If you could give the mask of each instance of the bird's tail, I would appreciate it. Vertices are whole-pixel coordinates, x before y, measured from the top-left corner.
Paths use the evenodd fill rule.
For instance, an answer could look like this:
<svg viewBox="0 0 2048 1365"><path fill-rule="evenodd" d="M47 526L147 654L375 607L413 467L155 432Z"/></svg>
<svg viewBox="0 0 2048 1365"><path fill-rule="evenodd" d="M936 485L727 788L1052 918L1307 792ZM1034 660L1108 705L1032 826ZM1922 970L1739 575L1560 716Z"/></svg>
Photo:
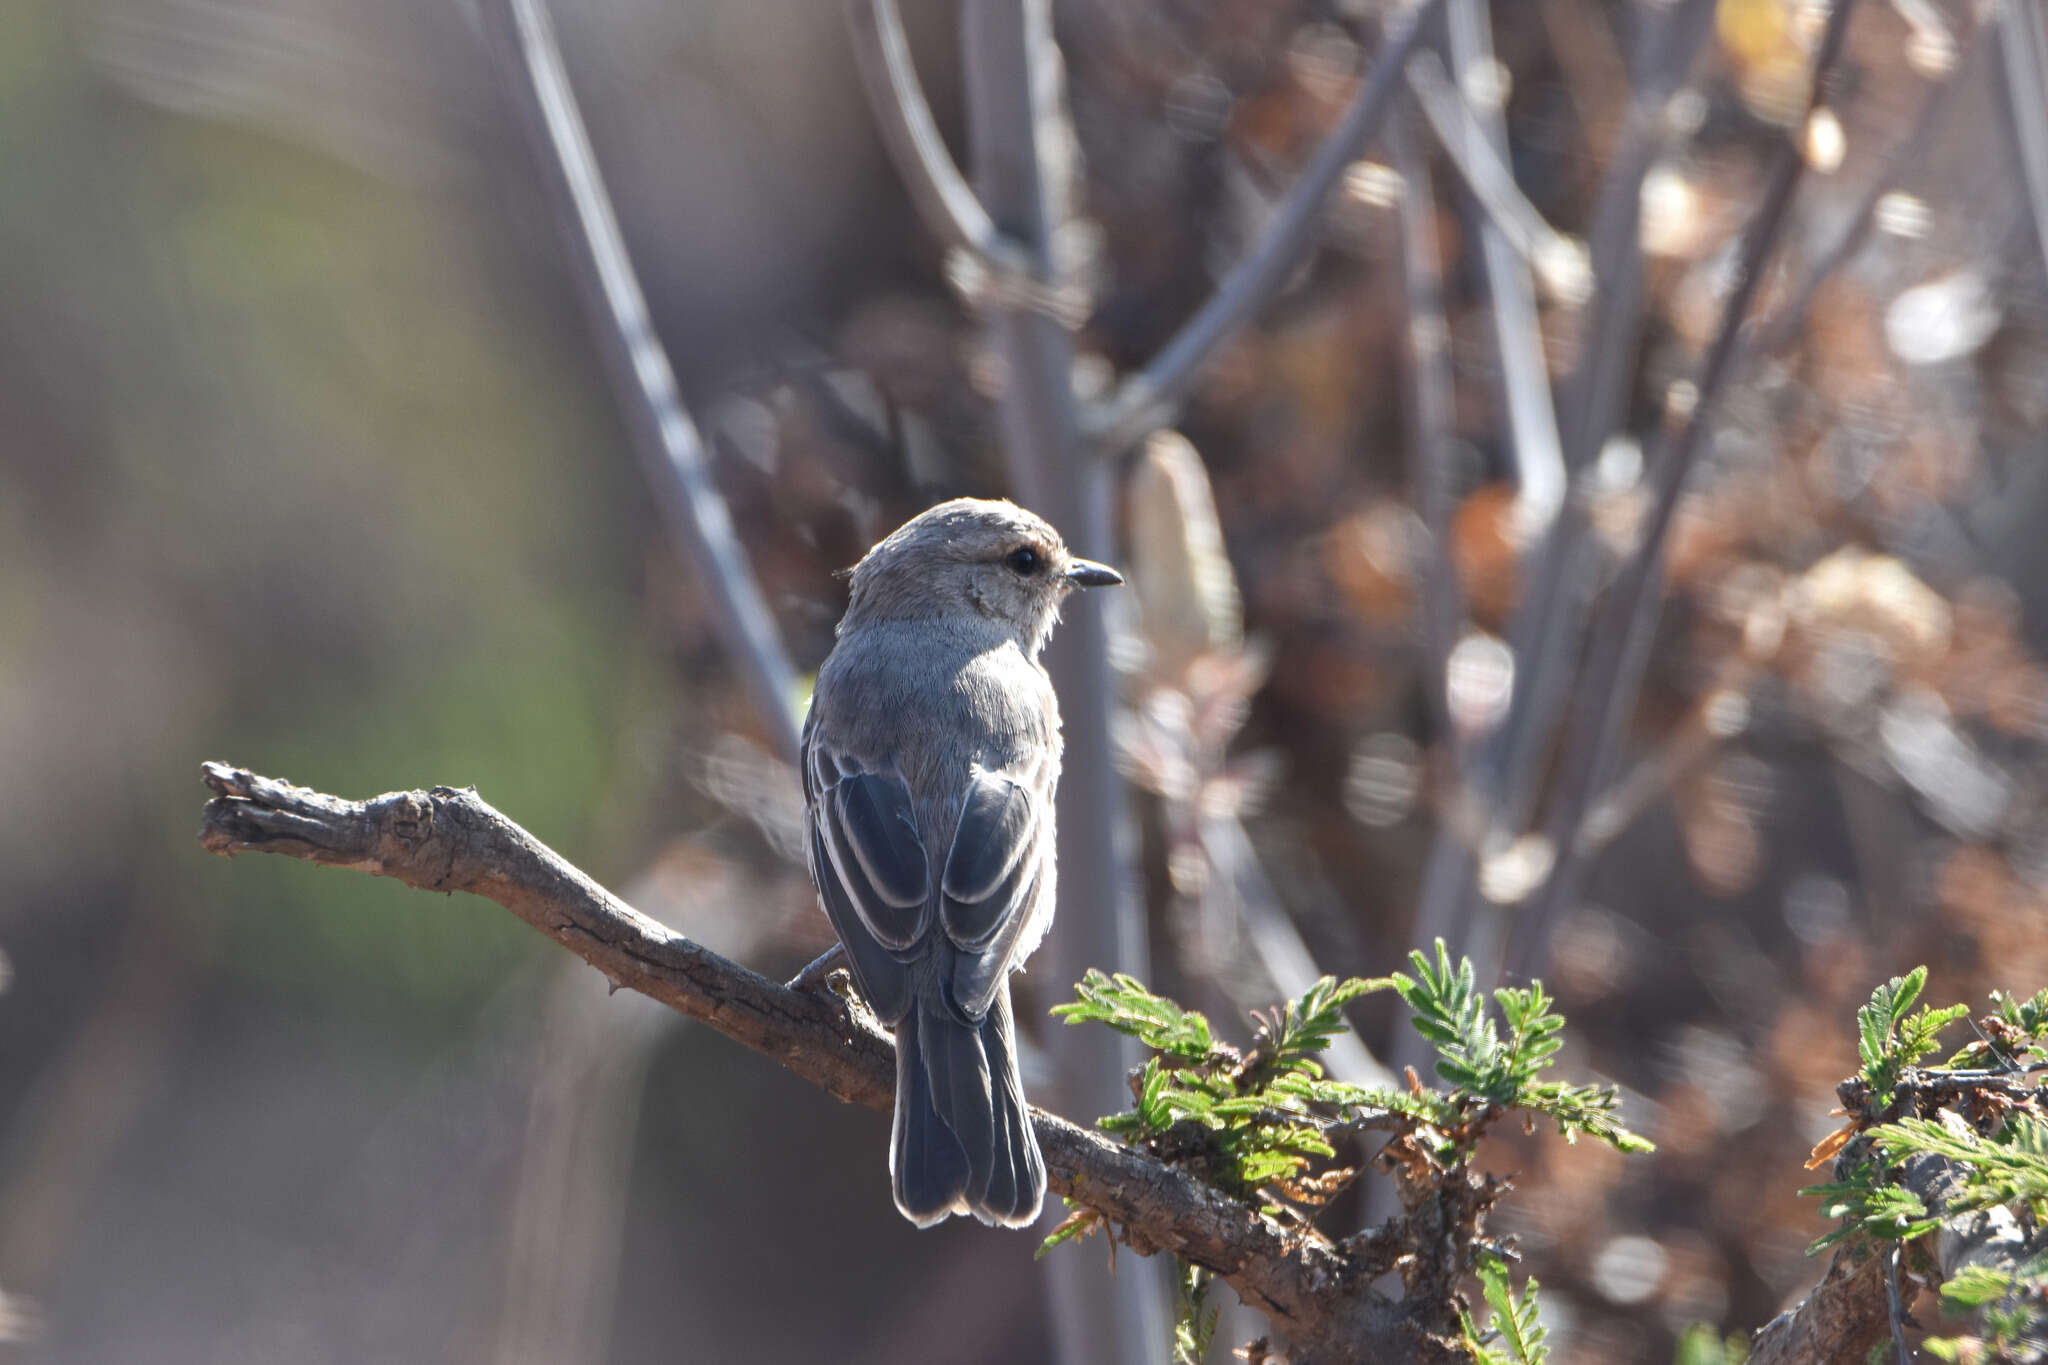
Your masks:
<svg viewBox="0 0 2048 1365"><path fill-rule="evenodd" d="M1017 1074L1008 984L998 987L986 1019L978 1026L960 1021L939 1000L922 997L896 1027L897 1083L890 1161L895 1202L904 1216L920 1226L930 1226L955 1213L970 1213L987 1224L1022 1227L1038 1219L1045 1192L1045 1171Z"/></svg>

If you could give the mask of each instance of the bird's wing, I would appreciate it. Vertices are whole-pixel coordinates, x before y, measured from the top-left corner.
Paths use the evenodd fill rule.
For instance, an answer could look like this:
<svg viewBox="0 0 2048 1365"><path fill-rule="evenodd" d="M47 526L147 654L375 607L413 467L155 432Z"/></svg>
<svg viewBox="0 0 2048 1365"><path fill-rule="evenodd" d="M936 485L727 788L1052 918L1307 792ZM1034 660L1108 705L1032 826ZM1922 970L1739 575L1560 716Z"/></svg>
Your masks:
<svg viewBox="0 0 2048 1365"><path fill-rule="evenodd" d="M1038 770L1021 773L978 771L971 778L940 878L939 922L953 952L943 954L949 968L945 974L949 1004L968 1019L984 1018L995 993L1012 965L1017 944L1033 917L1044 869L1052 857L1050 795Z"/></svg>
<svg viewBox="0 0 2048 1365"><path fill-rule="evenodd" d="M933 901L927 857L907 784L894 772L871 770L837 748L815 722L815 711L804 736L803 775L806 799L807 853L825 910L850 957L863 992L878 1016L893 1025L911 1005L909 961L915 959L930 927Z"/></svg>

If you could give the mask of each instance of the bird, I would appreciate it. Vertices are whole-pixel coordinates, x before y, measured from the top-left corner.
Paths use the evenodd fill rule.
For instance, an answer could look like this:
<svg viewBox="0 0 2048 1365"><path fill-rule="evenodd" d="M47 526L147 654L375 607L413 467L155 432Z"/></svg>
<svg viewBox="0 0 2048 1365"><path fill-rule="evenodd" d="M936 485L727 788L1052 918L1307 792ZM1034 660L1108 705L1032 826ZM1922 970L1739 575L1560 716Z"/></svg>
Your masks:
<svg viewBox="0 0 2048 1365"><path fill-rule="evenodd" d="M801 739L807 860L822 906L842 944L859 994L896 1039L896 1086L889 1159L893 1200L901 1215L922 1228L962 1214L995 1226L1026 1227L1041 1214L1047 1179L1018 1074L1009 980L1041 942L1052 920L1056 889L1054 797L1063 753L1057 699L1039 657L1072 590L1122 583L1115 569L1074 555L1047 521L1010 502L961 498L931 506L874 545L849 572L849 602L818 675Z"/></svg>

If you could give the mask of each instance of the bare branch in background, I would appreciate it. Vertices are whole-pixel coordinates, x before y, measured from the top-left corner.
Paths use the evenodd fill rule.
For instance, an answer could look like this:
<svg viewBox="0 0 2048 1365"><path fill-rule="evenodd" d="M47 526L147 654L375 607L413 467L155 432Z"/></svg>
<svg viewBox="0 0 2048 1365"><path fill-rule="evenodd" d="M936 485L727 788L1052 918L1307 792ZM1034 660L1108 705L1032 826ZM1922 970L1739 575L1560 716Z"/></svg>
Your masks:
<svg viewBox="0 0 2048 1365"><path fill-rule="evenodd" d="M2004 91L2003 110L2019 163L2026 203L2044 261L2048 263L2048 104L2048 23L2037 0L1998 0L1997 13Z"/></svg>
<svg viewBox="0 0 2048 1365"><path fill-rule="evenodd" d="M1385 121L1409 56L1428 22L1445 0L1421 0L1396 18L1351 102L1287 192L1256 243L1197 312L1146 367L1124 379L1114 394L1088 415L1088 434L1099 451L1114 455L1171 419L1181 400L1192 385L1205 361L1271 298L1294 269L1313 238L1324 201L1348 165L1364 152Z"/></svg>
<svg viewBox="0 0 2048 1365"><path fill-rule="evenodd" d="M1436 201L1428 163L1408 117L1391 123L1387 140L1403 185L1400 199L1401 257L1407 328L1407 449L1409 493L1428 539L1419 575L1421 582L1421 631L1428 702L1435 724L1461 767L1462 747L1450 714L1447 691L1449 661L1461 629L1464 609L1452 554L1452 527L1457 495L1451 468L1455 391L1449 325L1444 313L1443 274L1436 232Z"/></svg>
<svg viewBox="0 0 2048 1365"><path fill-rule="evenodd" d="M1494 55L1486 0L1451 0L1445 15L1452 76L1445 90L1452 108L1466 114L1456 140L1463 150L1453 164L1475 168L1485 161L1497 169L1497 175L1485 177L1501 208L1489 205L1489 192L1474 188L1474 198L1485 211L1479 225L1480 259L1500 371L1501 409L1508 425L1505 446L1516 479L1518 532L1534 540L1553 522L1565 500L1567 485L1564 458L1536 306L1530 257L1519 257L1501 216L1516 201L1526 207L1508 168L1501 69ZM1541 273L1570 281L1570 292L1583 296L1590 286L1582 253L1550 234L1550 239L1531 243L1531 251L1546 250L1553 263L1546 268L1540 254L1532 260ZM1491 98L1475 99L1475 90L1496 88ZM1429 85L1429 63L1423 63L1423 85ZM1526 215L1542 223L1531 207Z"/></svg>
<svg viewBox="0 0 2048 1365"><path fill-rule="evenodd" d="M490 0L481 7L482 21L507 94L519 108L549 190L599 350L624 412L628 432L662 518L714 606L720 629L778 756L794 764L798 751L797 676L710 469L699 431L682 402L670 362L655 330L566 74L544 0Z"/></svg>
<svg viewBox="0 0 2048 1365"><path fill-rule="evenodd" d="M1591 286L1582 249L1550 225L1516 184L1500 149L1491 139L1433 51L1421 51L1411 58L1407 70L1408 85L1459 178L1486 214L1489 224L1528 268L1536 273L1552 293L1572 300Z"/></svg>
<svg viewBox="0 0 2048 1365"><path fill-rule="evenodd" d="M1149 972L1148 930L1129 877L1132 835L1126 794L1114 766L1111 718L1116 696L1102 604L1085 598L1068 607L1068 622L1046 652L1046 663L1060 697L1066 745L1058 802L1060 837L1059 915L1038 960L1059 981L1078 981L1090 966L1143 974ZM1050 0L971 0L963 7L961 37L971 176L984 208L1025 253L1030 280L1059 284L1054 240L1072 213L1076 147L1066 111L1063 60L1054 40ZM1114 559L1113 475L1106 462L1084 458L1073 376L1072 318L999 288L976 298L988 347L1002 374L996 415L1012 486L1020 500L1051 521L1080 554ZM1065 1258L1049 1266L1051 1325L1058 1357L1072 1365L1100 1358L1143 1359L1167 1333L1164 1267L1149 1266L1116 1282ZM1127 1040L1104 1033L1061 1031L1046 1040L1061 1082L1061 1104L1091 1115L1122 1107L1127 1072L1139 1057Z"/></svg>
<svg viewBox="0 0 2048 1365"><path fill-rule="evenodd" d="M896 0L849 0L846 10L861 78L883 139L925 222L947 245L969 251L991 269L1011 274L1025 274L1028 265L1017 245L1004 237L958 168L944 142L918 79Z"/></svg>
<svg viewBox="0 0 2048 1365"><path fill-rule="evenodd" d="M1548 835L1556 858L1544 887L1525 908L1517 933L1524 936L1523 954L1536 955L1555 919L1575 898L1587 863L1576 835L1588 811L1612 777L1640 690L1668 579L1664 551L1686 481L1696 463L1741 348L1745 319L1785 225L1787 212L1807 162L1798 140L1805 118L1780 146L1759 207L1745 230L1736 255L1733 280L1716 333L1704 359L1687 423L1648 467L1651 502L1637 546L1622 565L1608 597L1599 606L1571 724ZM1817 50L1806 114L1808 120L1824 105L1827 78L1843 48L1855 0L1835 0Z"/></svg>
<svg viewBox="0 0 2048 1365"><path fill-rule="evenodd" d="M1909 131L1899 140L1830 245L1819 253L1800 284L1759 328L1753 345L1760 355L1779 352L1800 335L1820 287L1853 258L1866 241L1874 225L1878 205L1904 173L1920 164L1922 154L1934 136L1945 124L1957 93L1971 88L1993 25L1981 25L1959 64L1935 81Z"/></svg>
<svg viewBox="0 0 2048 1365"><path fill-rule="evenodd" d="M891 1042L865 1011L828 992L798 993L708 950L633 910L466 788L400 792L357 803L213 762L203 771L216 796L207 806L201 844L213 853L267 852L387 876L422 890L478 894L501 905L598 969L615 985L638 991L741 1042L844 1101L886 1111L893 1104L894 1062ZM1292 1231L1169 1166L1040 1111L1033 1116L1053 1189L1127 1229L1130 1243L1146 1251L1167 1250L1212 1269L1289 1334L1301 1365L1319 1365L1370 1357L1415 1358L1416 1338L1397 1304L1376 1293L1339 1250L1316 1234Z"/></svg>
<svg viewBox="0 0 2048 1365"><path fill-rule="evenodd" d="M1473 908L1481 860L1505 849L1526 830L1535 810L1563 709L1571 694L1580 654L1590 567L1586 512L1578 499L1569 496L1523 568L1518 602L1507 629L1515 673L1507 715L1476 749L1465 788L1445 819L1431 852L1415 919L1417 941L1453 936ZM1595 288L1581 325L1583 340L1577 366L1563 388L1560 424L1567 477L1578 479L1619 423L1638 351L1643 285L1639 235L1642 184L1669 137L1667 107L1685 79L1713 21L1715 0L1682 0L1648 31L1645 52L1597 204L1589 241ZM1486 978L1498 964L1478 960L1490 945L1463 943Z"/></svg>

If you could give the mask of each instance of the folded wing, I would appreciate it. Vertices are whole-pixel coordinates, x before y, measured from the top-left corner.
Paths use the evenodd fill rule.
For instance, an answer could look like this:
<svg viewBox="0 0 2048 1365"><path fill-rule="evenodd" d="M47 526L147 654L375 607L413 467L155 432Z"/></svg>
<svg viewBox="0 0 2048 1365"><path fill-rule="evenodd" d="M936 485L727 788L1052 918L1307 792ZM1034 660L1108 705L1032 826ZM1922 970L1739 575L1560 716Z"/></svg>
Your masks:
<svg viewBox="0 0 2048 1365"><path fill-rule="evenodd" d="M914 805L907 784L896 774L866 771L833 750L827 736L807 734L804 779L807 799L808 857L826 912L850 957L865 997L881 1019L894 1025L911 1005L910 963L922 955L934 908L927 854L917 829Z"/></svg>
<svg viewBox="0 0 2048 1365"><path fill-rule="evenodd" d="M1029 922L1045 857L1045 797L1007 773L982 771L973 776L947 855L940 883L939 920L951 947L946 978L948 1003L964 1017L978 1021L986 1015L997 988L1009 970L1017 943Z"/></svg>

